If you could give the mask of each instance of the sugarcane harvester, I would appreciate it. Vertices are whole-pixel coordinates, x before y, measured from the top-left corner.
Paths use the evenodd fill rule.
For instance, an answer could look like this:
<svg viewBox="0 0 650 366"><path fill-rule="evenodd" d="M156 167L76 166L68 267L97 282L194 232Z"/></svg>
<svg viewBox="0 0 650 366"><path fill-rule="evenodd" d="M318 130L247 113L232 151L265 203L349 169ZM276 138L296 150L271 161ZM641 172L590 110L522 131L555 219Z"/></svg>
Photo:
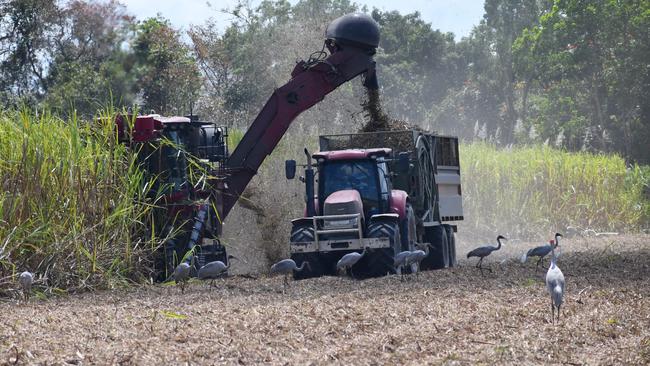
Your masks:
<svg viewBox="0 0 650 366"><path fill-rule="evenodd" d="M363 75L365 88L378 89L374 58L379 42L379 27L372 18L364 14L349 14L334 20L327 28L323 50L313 53L307 61L298 61L287 83L274 91L235 149L229 154L227 143L227 129L210 122L200 122L196 116L167 118L156 115L137 116L131 131L126 127L127 123L117 121L122 139L131 144L141 145L140 152L142 166L149 175L156 177L157 202L161 208L154 223L156 236L165 239L161 256L161 272L169 273L189 249L195 252L197 266L212 260L228 261L225 248L219 239L222 232L222 224L265 159L275 148L295 118L301 113L319 102L330 92L359 75ZM190 156L197 158L209 173L195 185L190 183Z"/></svg>

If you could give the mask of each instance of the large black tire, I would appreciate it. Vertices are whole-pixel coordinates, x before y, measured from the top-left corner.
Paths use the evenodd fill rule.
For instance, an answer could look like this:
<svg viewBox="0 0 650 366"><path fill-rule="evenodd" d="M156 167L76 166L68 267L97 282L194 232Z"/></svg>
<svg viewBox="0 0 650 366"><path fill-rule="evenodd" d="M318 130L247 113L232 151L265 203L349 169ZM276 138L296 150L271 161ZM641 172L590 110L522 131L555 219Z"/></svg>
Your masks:
<svg viewBox="0 0 650 366"><path fill-rule="evenodd" d="M358 277L377 277L395 273L394 264L394 258L401 248L400 232L398 223L390 221L371 222L367 230L367 238L377 238L388 237L390 240L390 248L375 249L367 253L362 260L357 263L354 268L354 274Z"/></svg>
<svg viewBox="0 0 650 366"><path fill-rule="evenodd" d="M297 253L293 254L289 257L296 262L297 266L301 266L304 261L309 261L309 267L304 268L302 271L293 271L293 278L297 280L323 276L325 273L325 268L323 268L322 262L319 257L317 253Z"/></svg>
<svg viewBox="0 0 650 366"><path fill-rule="evenodd" d="M315 239L314 231L313 226L305 223L297 223L292 228L290 239L291 242L307 242L314 241Z"/></svg>
<svg viewBox="0 0 650 366"><path fill-rule="evenodd" d="M425 228L425 233L426 237L425 240L432 244L432 248L430 249L430 253L422 262L420 267L424 270L431 269L443 269L449 267L449 250L447 233L443 225L434 226Z"/></svg>
<svg viewBox="0 0 650 366"><path fill-rule="evenodd" d="M457 263L456 254L456 243L453 226L449 225L443 225L447 233L447 237L448 249L449 259L448 263L449 267L455 267Z"/></svg>
<svg viewBox="0 0 650 366"><path fill-rule="evenodd" d="M304 261L309 261L309 268L306 268L299 272L295 271L294 272L293 276L296 280L322 276L324 273L324 269L317 253L296 253L291 255L291 257L299 267ZM296 223L292 229L290 239L291 242L310 242L315 240L315 238L313 226L307 223Z"/></svg>

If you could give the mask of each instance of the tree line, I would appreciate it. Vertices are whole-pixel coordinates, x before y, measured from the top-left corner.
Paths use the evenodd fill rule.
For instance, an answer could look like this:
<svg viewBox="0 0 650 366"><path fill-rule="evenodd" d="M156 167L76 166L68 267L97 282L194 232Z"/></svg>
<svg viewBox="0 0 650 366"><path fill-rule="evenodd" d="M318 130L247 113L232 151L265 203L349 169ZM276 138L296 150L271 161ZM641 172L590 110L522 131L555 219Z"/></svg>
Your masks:
<svg viewBox="0 0 650 366"><path fill-rule="evenodd" d="M88 116L107 103L117 106L139 105L143 110L167 114L185 114L191 109L220 122L240 127L249 125L274 88L286 82L295 61L321 49L326 24L338 16L355 11L367 12L381 25L381 41L377 56L383 108L396 118L427 128L468 139L485 139L501 144L544 143L571 150L618 152L632 162L650 163L650 1L642 0L486 0L484 17L468 36L459 38L424 21L419 13L405 14L368 9L348 0L300 0L293 5L286 0L266 0L253 7L246 0L225 11L231 16L227 25L212 20L191 27L185 36L160 17L138 21L118 1L70 1L64 4L54 0L6 0L0 3L0 103L5 106L29 105ZM358 104L364 93L358 83L345 85L297 122L316 132L349 132L364 119Z"/></svg>

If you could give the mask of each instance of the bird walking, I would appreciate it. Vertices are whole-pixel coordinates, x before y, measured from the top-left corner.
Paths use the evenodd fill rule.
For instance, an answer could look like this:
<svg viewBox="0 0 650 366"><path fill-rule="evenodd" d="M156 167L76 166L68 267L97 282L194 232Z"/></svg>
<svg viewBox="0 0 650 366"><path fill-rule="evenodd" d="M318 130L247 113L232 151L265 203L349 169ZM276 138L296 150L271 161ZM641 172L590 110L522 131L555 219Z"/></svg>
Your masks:
<svg viewBox="0 0 650 366"><path fill-rule="evenodd" d="M412 253L411 251L403 251L394 256L394 268L397 273L400 274L402 281L404 278L404 268L408 267L410 263L409 258Z"/></svg>
<svg viewBox="0 0 650 366"><path fill-rule="evenodd" d="M555 240L551 240L548 245L539 246L531 249L522 256L521 261L523 263L525 263L529 257L538 257L538 260L536 264L536 272L540 264L544 265L543 264L543 260L551 251L559 246L559 239L563 236L559 233L555 233Z"/></svg>
<svg viewBox="0 0 650 366"><path fill-rule="evenodd" d="M346 271L349 269L351 278L355 278L352 271L352 268L367 252L369 248L365 247L362 253L355 252L349 253L345 255L337 262L336 266L337 272Z"/></svg>
<svg viewBox="0 0 650 366"><path fill-rule="evenodd" d="M294 270L295 271L301 272L306 267L311 271L311 267L308 261L303 261L299 268L296 264L294 260L290 259L284 259L272 265L270 271L270 275L284 275L283 286L283 294L285 291L287 286L289 285L288 280L288 276L293 274Z"/></svg>
<svg viewBox="0 0 650 366"><path fill-rule="evenodd" d="M479 257L480 259L477 264L476 267L480 269L482 275L483 275L482 260L487 256L491 254L492 252L500 249L502 244L500 240L508 240L501 235L496 238L498 245L496 246L489 246L491 245L479 247L471 251L467 254L467 258L474 257ZM489 268L486 268L491 272L493 271Z"/></svg>
<svg viewBox="0 0 650 366"><path fill-rule="evenodd" d="M552 252L551 263L546 275L546 283L548 291L551 297L552 321L554 324L555 320L555 308L557 307L558 314L557 317L558 322L560 318L560 311L563 300L565 284L565 279L562 272L556 263L557 258L554 248L550 251Z"/></svg>
<svg viewBox="0 0 650 366"><path fill-rule="evenodd" d="M25 301L28 301L31 289L34 279L34 277L32 273L28 271L23 271L19 276L19 285L20 283L22 289L23 295Z"/></svg>
<svg viewBox="0 0 650 366"><path fill-rule="evenodd" d="M210 287L212 287L215 279L219 278L226 274L231 265L230 259L238 259L237 257L230 255L227 256L228 262L227 266L223 261L214 261L207 263L198 270L198 278L201 280L210 280Z"/></svg>
<svg viewBox="0 0 650 366"><path fill-rule="evenodd" d="M416 277L419 277L420 265L423 259L427 257L430 253L429 248L432 245L429 243L425 243L421 244L417 243L418 246L422 245L424 246L424 250L419 249L411 252L408 259L408 263L412 266L413 273L415 271Z"/></svg>

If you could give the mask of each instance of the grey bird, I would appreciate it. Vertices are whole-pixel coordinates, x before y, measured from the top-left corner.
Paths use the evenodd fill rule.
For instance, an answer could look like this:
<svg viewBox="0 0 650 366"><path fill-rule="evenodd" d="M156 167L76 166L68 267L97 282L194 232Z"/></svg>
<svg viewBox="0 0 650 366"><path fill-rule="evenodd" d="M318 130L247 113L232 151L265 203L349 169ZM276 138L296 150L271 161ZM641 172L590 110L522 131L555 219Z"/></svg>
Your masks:
<svg viewBox="0 0 650 366"><path fill-rule="evenodd" d="M551 297L552 321L553 323L555 320L555 308L557 307L558 314L557 319L559 322L560 316L560 309L563 302L563 298L565 285L565 279L562 272L556 263L557 258L554 249L552 249L551 263L546 275L546 283L548 291Z"/></svg>
<svg viewBox="0 0 650 366"><path fill-rule="evenodd" d="M352 271L352 267L366 254L369 248L365 247L362 253L355 252L349 253L345 255L337 262L336 266L337 272L345 271L350 270L350 277L353 278L354 276Z"/></svg>
<svg viewBox="0 0 650 366"><path fill-rule="evenodd" d="M411 251L403 251L394 256L394 268L396 272L400 274L402 281L404 278L404 272L403 274L404 268L408 267L410 263L409 262L409 258L412 253Z"/></svg>
<svg viewBox="0 0 650 366"><path fill-rule="evenodd" d="M176 284L180 286L182 294L184 293L184 289L187 282L190 276L191 264L186 261L183 261L176 267L171 277L175 280ZM193 258L189 261L193 262Z"/></svg>
<svg viewBox="0 0 650 366"><path fill-rule="evenodd" d="M293 274L294 270L300 272L306 267L311 270L311 267L308 261L303 261L299 268L296 264L294 260L290 259L284 259L272 265L270 271L271 275L284 275L283 288L283 293L284 293L288 284L288 276Z"/></svg>
<svg viewBox="0 0 650 366"><path fill-rule="evenodd" d="M212 287L215 279L219 278L226 274L231 265L230 259L239 259L236 257L228 254L228 266L221 261L214 261L207 263L198 270L198 278L201 280L210 280L210 287Z"/></svg>
<svg viewBox="0 0 650 366"><path fill-rule="evenodd" d="M19 282L21 286L23 292L23 296L26 302L28 300L33 282L34 281L34 277L32 273L28 271L23 271L19 276Z"/></svg>
<svg viewBox="0 0 650 366"><path fill-rule="evenodd" d="M536 271L541 263L543 266L543 261L544 257L548 255L553 249L557 248L559 244L559 239L563 236L559 233L555 233L555 241L551 240L549 244L541 246L536 247L531 249L521 257L521 262L524 263L527 261L528 257L538 257L538 260L536 264Z"/></svg>
<svg viewBox="0 0 650 366"><path fill-rule="evenodd" d="M471 251L467 254L467 258L474 257L479 257L480 259L477 264L476 267L480 269L483 275L482 261L485 257L491 254L492 252L500 249L502 244L500 240L508 240L501 235L496 238L498 245L496 246L485 246L479 247ZM491 272L492 271L490 268L486 268Z"/></svg>
<svg viewBox="0 0 650 366"><path fill-rule="evenodd" d="M429 248L432 245L429 243L425 243L419 244L415 244L419 246L424 246L424 250L419 249L411 252L407 261L412 266L412 270L415 272L417 278L420 269L420 265L423 259L427 257L430 253Z"/></svg>

